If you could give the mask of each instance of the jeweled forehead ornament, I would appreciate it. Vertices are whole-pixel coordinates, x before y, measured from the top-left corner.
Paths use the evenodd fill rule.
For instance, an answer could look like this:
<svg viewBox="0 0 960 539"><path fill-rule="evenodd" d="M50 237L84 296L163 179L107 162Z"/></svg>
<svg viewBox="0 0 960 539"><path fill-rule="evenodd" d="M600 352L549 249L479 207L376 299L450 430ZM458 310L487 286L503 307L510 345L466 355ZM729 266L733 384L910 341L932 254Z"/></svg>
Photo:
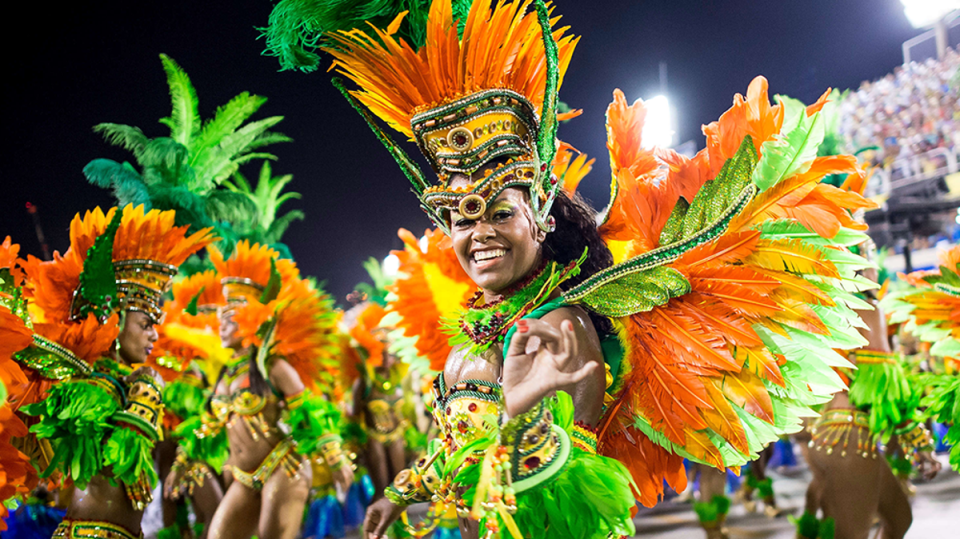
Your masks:
<svg viewBox="0 0 960 539"><path fill-rule="evenodd" d="M551 231L549 212L560 185L550 172L557 149L557 94L562 73L568 64L577 40L560 29L553 33L549 12L543 1L473 2L461 35L446 30L457 26L448 0L437 0L431 4L424 31L427 46L450 54L428 54L395 37L391 31L375 29L373 35L360 28L326 34L332 44L321 48L335 58L333 68L360 87L349 91L341 79L332 81L367 123L404 171L424 210L438 228L449 234L449 215L451 211L476 219L505 188L527 189L534 217L540 229ZM415 142L439 178L435 183L427 180L423 171L376 122L375 115ZM465 184L450 185L459 174L471 179Z"/></svg>

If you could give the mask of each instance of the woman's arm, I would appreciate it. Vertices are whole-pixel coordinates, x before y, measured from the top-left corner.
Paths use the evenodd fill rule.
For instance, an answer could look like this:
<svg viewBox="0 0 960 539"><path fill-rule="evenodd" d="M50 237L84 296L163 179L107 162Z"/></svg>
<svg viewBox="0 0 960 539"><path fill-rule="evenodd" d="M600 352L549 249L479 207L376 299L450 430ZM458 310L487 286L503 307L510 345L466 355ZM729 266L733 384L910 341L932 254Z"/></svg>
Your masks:
<svg viewBox="0 0 960 539"><path fill-rule="evenodd" d="M298 373L286 360L279 358L275 358L271 363L269 375L269 380L273 387L284 395L284 397L292 397L300 394L305 390L305 386Z"/></svg>

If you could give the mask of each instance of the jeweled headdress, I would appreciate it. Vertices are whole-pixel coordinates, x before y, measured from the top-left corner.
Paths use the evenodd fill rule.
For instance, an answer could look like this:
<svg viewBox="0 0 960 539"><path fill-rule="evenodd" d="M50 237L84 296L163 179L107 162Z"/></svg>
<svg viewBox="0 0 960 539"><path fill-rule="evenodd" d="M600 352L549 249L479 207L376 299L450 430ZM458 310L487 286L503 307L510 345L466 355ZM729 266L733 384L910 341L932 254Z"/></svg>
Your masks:
<svg viewBox="0 0 960 539"><path fill-rule="evenodd" d="M210 259L219 275L225 300L228 305L234 306L254 301L265 303L276 297L282 283L299 276L299 270L291 260L279 258L280 253L269 246L242 241L237 244L233 255L226 260L216 248L210 248Z"/></svg>
<svg viewBox="0 0 960 539"><path fill-rule="evenodd" d="M218 309L225 304L220 276L212 270L192 275L174 284L172 288L173 299L164 305L165 321L158 331L159 338L147 363L156 369L167 380L172 380L187 370L191 361L197 360L207 373L215 376L219 369L229 358L232 352L222 348L218 333Z"/></svg>
<svg viewBox="0 0 960 539"><path fill-rule="evenodd" d="M74 219L71 225L71 247L62 257L58 254L52 262L29 261L33 269L27 271L36 284L31 291L45 318L56 321L81 320L93 313L102 321L115 312L134 310L144 312L156 323L162 319L162 297L169 289L178 267L191 254L216 239L207 228L189 236L186 227L174 226L175 212L154 210L145 212L143 206L128 205L119 212L114 207L105 214L98 208Z"/></svg>
<svg viewBox="0 0 960 539"><path fill-rule="evenodd" d="M447 211L456 210L466 217L480 217L489 203L508 187L528 188L538 226L547 231L552 228L548 215L561 181L552 175L551 166L557 151L557 92L579 37L564 35L566 28L551 30L560 17L551 19L547 6L540 0L499 1L492 8L486 0L474 2L464 20L455 20L451 0L433 0L426 18L422 47L396 34L403 24L415 26L403 18L417 16L403 11L387 28L325 28L310 17L330 9L331 2L283 1L275 8L267 34L273 52L283 57L289 42L279 38L285 28L300 27L298 47L315 44L335 58L332 68L357 84L360 89L348 91L337 78L334 83L370 126L404 170L430 219L448 233ZM439 177L437 184L430 183L417 165L372 119L370 112L415 142ZM449 186L453 173L472 174L493 161L497 166L462 189Z"/></svg>

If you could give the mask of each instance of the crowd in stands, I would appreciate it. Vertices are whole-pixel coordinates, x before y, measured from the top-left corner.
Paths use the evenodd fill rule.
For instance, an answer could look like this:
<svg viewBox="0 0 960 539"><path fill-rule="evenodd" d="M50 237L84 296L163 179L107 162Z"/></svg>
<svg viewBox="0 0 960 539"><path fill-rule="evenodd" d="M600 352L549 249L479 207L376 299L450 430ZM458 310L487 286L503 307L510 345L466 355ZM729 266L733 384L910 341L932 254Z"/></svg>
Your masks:
<svg viewBox="0 0 960 539"><path fill-rule="evenodd" d="M904 175L904 170L892 165L911 161L917 164L918 172L930 172L946 165L943 152L927 153L939 147L955 153L960 149L960 98L958 69L960 65L960 54L949 48L943 58L910 63L897 67L894 72L876 81L863 83L859 89L848 92L841 105L840 133L846 143L848 151L854 152L869 147L876 147L875 151L866 153L867 159L892 171L895 179Z"/></svg>

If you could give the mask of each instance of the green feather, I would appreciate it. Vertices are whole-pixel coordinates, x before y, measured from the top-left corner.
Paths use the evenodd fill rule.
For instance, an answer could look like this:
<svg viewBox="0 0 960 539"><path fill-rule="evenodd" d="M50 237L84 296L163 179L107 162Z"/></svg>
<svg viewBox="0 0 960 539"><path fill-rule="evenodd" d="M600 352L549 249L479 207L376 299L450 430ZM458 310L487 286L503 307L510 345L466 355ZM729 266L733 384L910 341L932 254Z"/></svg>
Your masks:
<svg viewBox="0 0 960 539"><path fill-rule="evenodd" d="M281 284L281 276L276 267L276 263L275 259L271 258L270 276L268 281L260 298L261 303L266 304L275 299L280 292Z"/></svg>
<svg viewBox="0 0 960 539"><path fill-rule="evenodd" d="M151 199L146 185L140 174L126 164L121 164L109 159L94 159L83 168L83 173L90 183L99 187L110 188L121 207L130 204L137 205L144 205L146 210L152 209Z"/></svg>
<svg viewBox="0 0 960 539"><path fill-rule="evenodd" d="M101 123L93 127L94 132L103 135L109 144L122 147L127 150L132 152L138 159L149 140L140 128L121 124L107 123Z"/></svg>
<svg viewBox="0 0 960 539"><path fill-rule="evenodd" d="M110 467L114 479L128 485L137 483L145 478L151 489L157 484L158 479L153 460L152 453L154 442L133 429L125 428L115 428L107 440L103 452L103 464Z"/></svg>
<svg viewBox="0 0 960 539"><path fill-rule="evenodd" d="M198 111L198 100L196 92L188 75L173 59L162 53L160 57L166 74L173 108L170 116L159 121L171 129L171 137L179 143L188 147L193 138L200 130L200 117Z"/></svg>
<svg viewBox="0 0 960 539"><path fill-rule="evenodd" d="M823 140L825 132L825 126L822 120L822 113L818 112L808 117L802 103L792 100L784 100L781 104L786 109L784 123L780 134L762 144L762 156L752 176L752 180L761 192L796 174L801 173L808 169L811 161L816 157L819 146Z"/></svg>
<svg viewBox="0 0 960 539"><path fill-rule="evenodd" d="M104 388L85 381L57 383L48 391L48 395L43 401L20 408L28 415L37 416L39 421L29 429L37 438L49 440L53 448L54 456L49 466L42 474L45 478L56 470L65 471L80 488L84 488L93 476L99 473L103 465L103 442L115 427L108 420L119 408L117 402Z"/></svg>
<svg viewBox="0 0 960 539"><path fill-rule="evenodd" d="M320 447L318 443L321 437L330 434L339 434L342 426L342 415L336 405L318 396L308 396L300 406L290 412L285 422L293 427L292 435L297 445L297 452L302 455L313 455L319 453Z"/></svg>
<svg viewBox="0 0 960 539"><path fill-rule="evenodd" d="M187 74L169 57L160 55L169 85L172 113L160 122L169 128L169 136L148 138L139 127L110 123L99 123L94 130L104 136L108 143L120 146L133 153L137 167L104 159L94 160L85 167L84 174L92 184L112 190L120 206L144 204L145 209L176 210L176 225L189 225L192 232L212 226L224 241L219 244L224 252L232 252L232 244L242 239L263 243L276 243L293 220L302 218L302 212L291 212L289 217L266 219L262 225L254 201L248 201L227 189L219 189L243 164L255 159L277 159L274 155L259 150L271 144L291 141L289 137L269 130L283 119L279 115L247 123L267 99L244 91L219 108L211 119L204 122L198 113L196 92ZM294 196L286 193L273 201L278 204Z"/></svg>
<svg viewBox="0 0 960 539"><path fill-rule="evenodd" d="M260 29L266 41L266 54L280 58L281 70L298 69L307 72L316 70L321 59L316 49L325 44L325 34L356 29L369 31L369 25L384 30L403 10L408 12L398 30L397 37L407 42L415 49L422 47L426 37L426 25L431 0L282 0L275 6L270 15L267 27ZM458 30L462 33L471 4L471 0L452 0L453 19L458 22Z"/></svg>
<svg viewBox="0 0 960 539"><path fill-rule="evenodd" d="M118 304L116 278L113 265L112 255L114 239L121 221L121 213L118 209L114 214L104 233L98 236L88 251L84 266L79 278L80 284L78 288L78 293L86 303L80 307L79 314L85 318L91 311L99 318L104 319L110 316Z"/></svg>
<svg viewBox="0 0 960 539"><path fill-rule="evenodd" d="M203 426L204 420L201 414L187 418L175 429L174 433L179 439L179 444L185 451L189 459L202 461L208 464L219 474L229 455L229 446L225 429L221 429L215 434L211 435L207 434L199 435L200 430Z"/></svg>

